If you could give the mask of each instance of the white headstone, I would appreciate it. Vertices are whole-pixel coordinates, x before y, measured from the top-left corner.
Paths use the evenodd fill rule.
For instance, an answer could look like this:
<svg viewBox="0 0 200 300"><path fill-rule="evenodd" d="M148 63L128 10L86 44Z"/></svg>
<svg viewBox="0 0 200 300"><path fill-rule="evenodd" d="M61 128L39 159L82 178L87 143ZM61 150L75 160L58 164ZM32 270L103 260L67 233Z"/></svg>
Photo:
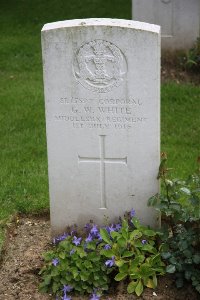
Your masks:
<svg viewBox="0 0 200 300"><path fill-rule="evenodd" d="M187 49L191 48L196 40L200 34L200 0L132 0L132 15L134 20L156 24L161 26L162 45L162 49L170 50L183 49Z"/></svg>
<svg viewBox="0 0 200 300"><path fill-rule="evenodd" d="M147 199L158 191L159 185L156 179L159 165L160 127L159 99L160 95L160 51L159 26L125 20L101 19L86 19L57 22L45 25L42 30L42 36L47 136L51 220L53 235L65 230L66 225L77 223L81 225L91 219L98 223L103 223L104 215L109 216L111 222L126 211L134 208L141 220L147 224L155 226L159 221L153 209L147 207Z"/></svg>

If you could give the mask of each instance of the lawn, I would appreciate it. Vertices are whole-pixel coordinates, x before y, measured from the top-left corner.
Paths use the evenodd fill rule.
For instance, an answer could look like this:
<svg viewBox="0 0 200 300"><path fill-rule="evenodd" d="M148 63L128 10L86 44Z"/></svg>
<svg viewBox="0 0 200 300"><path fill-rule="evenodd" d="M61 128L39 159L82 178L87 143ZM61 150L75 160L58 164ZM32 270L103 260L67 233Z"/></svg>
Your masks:
<svg viewBox="0 0 200 300"><path fill-rule="evenodd" d="M49 205L48 194L47 164L44 105L40 37L41 28L45 23L67 19L95 17L131 18L131 0L42 0L6 0L2 0L0 6L0 18L1 22L0 31L1 40L0 47L0 99L1 103L0 116L1 123L0 132L0 147L1 151L0 160L1 167L0 172L0 220L6 219L15 212L39 212L48 209ZM196 169L196 159L200 152L200 120L199 116L200 108L200 86L177 84L172 82L162 85L161 96L162 94L161 130L162 150L168 153L169 165L174 168L174 174L182 178Z"/></svg>

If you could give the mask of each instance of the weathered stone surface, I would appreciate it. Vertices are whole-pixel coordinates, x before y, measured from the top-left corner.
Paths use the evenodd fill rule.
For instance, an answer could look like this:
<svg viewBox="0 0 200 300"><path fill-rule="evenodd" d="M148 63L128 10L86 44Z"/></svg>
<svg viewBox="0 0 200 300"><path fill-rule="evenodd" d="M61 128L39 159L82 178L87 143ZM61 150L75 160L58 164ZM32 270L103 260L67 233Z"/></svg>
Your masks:
<svg viewBox="0 0 200 300"><path fill-rule="evenodd" d="M132 208L136 210L137 215L147 224L155 226L158 222L157 217L152 209L147 207L147 199L158 191L158 184L156 177L159 165L160 127L159 119L160 115L159 107L160 87L160 51L159 26L125 20L101 19L86 19L58 22L45 25L42 30L42 43L43 53L47 135L51 220L53 234L63 231L66 226L74 223L83 224L91 219L98 223L102 223L105 214L112 221Z"/></svg>
<svg viewBox="0 0 200 300"><path fill-rule="evenodd" d="M162 40L162 48L167 50L186 49L192 47L197 38L200 34L200 0L132 0L133 19L138 21L147 22L160 25L161 26Z"/></svg>

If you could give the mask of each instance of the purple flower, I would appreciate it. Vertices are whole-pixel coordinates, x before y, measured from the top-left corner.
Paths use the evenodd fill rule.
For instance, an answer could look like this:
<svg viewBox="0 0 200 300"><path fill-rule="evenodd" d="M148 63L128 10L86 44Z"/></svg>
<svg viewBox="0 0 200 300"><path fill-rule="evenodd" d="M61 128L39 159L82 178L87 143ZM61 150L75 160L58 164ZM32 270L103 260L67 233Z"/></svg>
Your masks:
<svg viewBox="0 0 200 300"><path fill-rule="evenodd" d="M82 238L80 237L81 238L77 238L75 235L72 242L77 246L80 245Z"/></svg>
<svg viewBox="0 0 200 300"><path fill-rule="evenodd" d="M53 237L53 242L54 244L58 244L60 242L64 240L68 237L69 234L65 233L62 235L60 235L54 238Z"/></svg>
<svg viewBox="0 0 200 300"><path fill-rule="evenodd" d="M142 243L144 246L147 242L147 240L143 239L142 242Z"/></svg>
<svg viewBox="0 0 200 300"><path fill-rule="evenodd" d="M99 232L97 226L97 225L94 224L91 230L90 229L90 233L94 236L96 236Z"/></svg>
<svg viewBox="0 0 200 300"><path fill-rule="evenodd" d="M119 231L121 228L122 227L121 224L116 224L116 231Z"/></svg>
<svg viewBox="0 0 200 300"><path fill-rule="evenodd" d="M99 300L100 299L100 295L99 297L96 293L93 293L91 298L89 299L92 300Z"/></svg>
<svg viewBox="0 0 200 300"><path fill-rule="evenodd" d="M89 234L85 241L87 242L85 243L91 242L93 239L93 237L90 232Z"/></svg>
<svg viewBox="0 0 200 300"><path fill-rule="evenodd" d="M113 223L112 225L108 227L109 233L116 230L116 227L115 229Z"/></svg>
<svg viewBox="0 0 200 300"><path fill-rule="evenodd" d="M134 209L132 208L130 212L130 214L131 218L135 216L136 213Z"/></svg>
<svg viewBox="0 0 200 300"><path fill-rule="evenodd" d="M91 230L91 223L86 223L88 224L85 224L84 228L87 230Z"/></svg>
<svg viewBox="0 0 200 300"><path fill-rule="evenodd" d="M101 241L103 240L99 232L97 235L98 240Z"/></svg>
<svg viewBox="0 0 200 300"><path fill-rule="evenodd" d="M110 228L111 227L107 226L105 228L110 235Z"/></svg>
<svg viewBox="0 0 200 300"><path fill-rule="evenodd" d="M107 243L104 247L105 250L107 250L111 249L111 246L108 244Z"/></svg>
<svg viewBox="0 0 200 300"><path fill-rule="evenodd" d="M73 236L78 232L76 230L72 230L70 233L71 236Z"/></svg>
<svg viewBox="0 0 200 300"><path fill-rule="evenodd" d="M64 285L63 288L64 295L65 294L68 292L72 291L73 287L72 287L69 285Z"/></svg>
<svg viewBox="0 0 200 300"><path fill-rule="evenodd" d="M108 267L112 267L115 263L115 257L113 256L111 260L107 260L105 263L106 266Z"/></svg>
<svg viewBox="0 0 200 300"><path fill-rule="evenodd" d="M59 264L59 259L58 258L54 258L52 261L52 263L55 267L56 266Z"/></svg>

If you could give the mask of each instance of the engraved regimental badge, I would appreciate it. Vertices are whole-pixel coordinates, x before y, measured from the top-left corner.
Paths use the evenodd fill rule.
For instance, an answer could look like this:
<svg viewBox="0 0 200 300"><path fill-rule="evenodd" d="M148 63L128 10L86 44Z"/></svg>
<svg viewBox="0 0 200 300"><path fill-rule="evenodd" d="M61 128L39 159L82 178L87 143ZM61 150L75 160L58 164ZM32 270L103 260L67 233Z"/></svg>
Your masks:
<svg viewBox="0 0 200 300"><path fill-rule="evenodd" d="M171 0L161 0L161 2L163 2L165 4L171 3Z"/></svg>
<svg viewBox="0 0 200 300"><path fill-rule="evenodd" d="M113 87L117 87L123 82L127 69L126 59L120 49L112 43L104 40L94 40L90 42L85 44L79 49L75 55L74 64L74 72L75 76L79 83L86 88L95 92L102 93L109 92Z"/></svg>

